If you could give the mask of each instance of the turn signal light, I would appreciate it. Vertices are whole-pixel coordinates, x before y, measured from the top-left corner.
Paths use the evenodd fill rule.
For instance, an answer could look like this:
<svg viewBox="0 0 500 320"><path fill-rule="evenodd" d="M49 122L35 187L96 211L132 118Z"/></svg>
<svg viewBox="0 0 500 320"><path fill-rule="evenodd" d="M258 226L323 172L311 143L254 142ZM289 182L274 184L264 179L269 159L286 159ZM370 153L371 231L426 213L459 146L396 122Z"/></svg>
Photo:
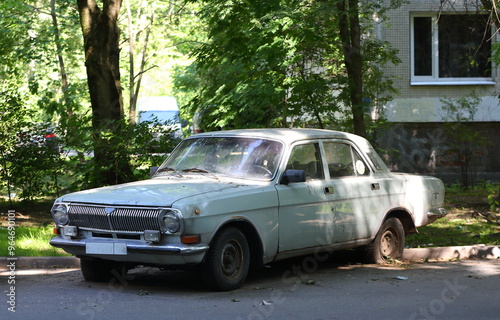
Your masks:
<svg viewBox="0 0 500 320"><path fill-rule="evenodd" d="M195 244L200 243L201 240L200 235L186 235L181 237L181 242L184 244Z"/></svg>

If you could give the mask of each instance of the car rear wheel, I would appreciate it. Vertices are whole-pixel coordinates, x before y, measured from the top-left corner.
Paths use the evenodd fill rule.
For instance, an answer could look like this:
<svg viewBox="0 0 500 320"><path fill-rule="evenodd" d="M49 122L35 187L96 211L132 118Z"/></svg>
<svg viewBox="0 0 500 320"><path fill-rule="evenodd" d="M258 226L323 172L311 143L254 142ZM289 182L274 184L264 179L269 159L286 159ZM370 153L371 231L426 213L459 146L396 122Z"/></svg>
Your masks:
<svg viewBox="0 0 500 320"><path fill-rule="evenodd" d="M100 259L80 259L80 266L83 276L86 281L95 282L105 282L122 275L126 272L125 265L112 261Z"/></svg>
<svg viewBox="0 0 500 320"><path fill-rule="evenodd" d="M389 259L400 259L403 253L405 242L405 235L403 226L400 220L396 218L388 218L382 225L376 237L371 244L367 247L366 254L366 260L370 263L383 263Z"/></svg>
<svg viewBox="0 0 500 320"><path fill-rule="evenodd" d="M243 233L239 229L231 227L223 230L216 235L208 252L202 267L202 276L206 285L213 290L220 291L232 290L241 287L247 276L250 263L250 253L247 240Z"/></svg>

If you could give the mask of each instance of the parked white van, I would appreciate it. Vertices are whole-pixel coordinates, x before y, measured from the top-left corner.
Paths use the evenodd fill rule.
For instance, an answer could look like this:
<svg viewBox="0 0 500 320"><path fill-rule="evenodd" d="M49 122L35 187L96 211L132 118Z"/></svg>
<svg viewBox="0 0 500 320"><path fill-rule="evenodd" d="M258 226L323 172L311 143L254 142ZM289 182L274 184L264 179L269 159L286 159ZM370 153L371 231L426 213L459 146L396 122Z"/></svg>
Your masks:
<svg viewBox="0 0 500 320"><path fill-rule="evenodd" d="M136 122L139 123L146 121L152 121L156 119L162 123L167 123L167 125L172 126L173 131L172 135L176 138L182 138L181 124L179 114L179 109L175 98L167 96L149 96L147 97L142 97L138 99L136 112L137 116Z"/></svg>

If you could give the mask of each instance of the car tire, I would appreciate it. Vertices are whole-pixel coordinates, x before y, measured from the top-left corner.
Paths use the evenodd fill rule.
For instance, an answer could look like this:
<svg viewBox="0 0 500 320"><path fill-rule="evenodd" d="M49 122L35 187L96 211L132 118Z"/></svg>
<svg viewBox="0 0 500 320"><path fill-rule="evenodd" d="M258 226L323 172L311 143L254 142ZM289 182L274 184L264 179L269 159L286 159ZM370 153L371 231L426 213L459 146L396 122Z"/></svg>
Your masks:
<svg viewBox="0 0 500 320"><path fill-rule="evenodd" d="M126 272L125 266L119 263L107 260L99 259L94 259L90 260L86 259L80 259L80 268L82 273L85 280L91 282L104 282L108 281L121 275Z"/></svg>
<svg viewBox="0 0 500 320"><path fill-rule="evenodd" d="M403 226L400 220L396 218L387 218L382 225L377 235L371 244L366 248L365 257L368 263L383 263L390 259L398 259L402 257L405 244L405 235Z"/></svg>
<svg viewBox="0 0 500 320"><path fill-rule="evenodd" d="M206 285L211 289L217 291L225 291L237 289L243 284L247 276L250 264L250 253L247 240L243 233L238 228L230 227L219 232L214 238L201 269L203 279Z"/></svg>

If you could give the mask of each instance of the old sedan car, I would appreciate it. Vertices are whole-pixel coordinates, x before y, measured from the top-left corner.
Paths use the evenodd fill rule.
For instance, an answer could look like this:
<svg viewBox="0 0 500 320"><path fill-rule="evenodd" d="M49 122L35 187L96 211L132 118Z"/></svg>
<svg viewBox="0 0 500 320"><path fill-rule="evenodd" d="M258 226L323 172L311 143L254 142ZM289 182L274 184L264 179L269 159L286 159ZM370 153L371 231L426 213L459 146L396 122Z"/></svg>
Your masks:
<svg viewBox="0 0 500 320"><path fill-rule="evenodd" d="M58 235L49 242L80 258L83 277L89 281L109 281L114 269L143 265L174 268L197 266L208 287L217 290L230 290L240 287L246 278L249 268L296 256L359 247L365 249L368 260L377 263L389 258L399 258L403 252L406 234L416 232L417 227L425 225L446 214L442 206L444 195L443 183L438 178L391 173L366 139L352 134L325 130L305 129L253 129L202 133L188 138L181 142L150 179L142 181L72 193L55 200L52 212Z"/></svg>

